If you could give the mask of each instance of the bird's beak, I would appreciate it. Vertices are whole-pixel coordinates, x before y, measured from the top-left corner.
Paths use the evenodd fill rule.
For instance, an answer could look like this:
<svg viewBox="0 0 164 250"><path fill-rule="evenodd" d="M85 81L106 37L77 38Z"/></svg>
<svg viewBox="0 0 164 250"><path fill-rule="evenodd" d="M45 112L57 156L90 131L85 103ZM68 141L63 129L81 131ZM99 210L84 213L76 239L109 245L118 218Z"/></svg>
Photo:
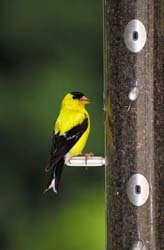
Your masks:
<svg viewBox="0 0 164 250"><path fill-rule="evenodd" d="M80 99L80 102L85 105L85 104L89 104L90 102L90 101L86 96L82 96Z"/></svg>

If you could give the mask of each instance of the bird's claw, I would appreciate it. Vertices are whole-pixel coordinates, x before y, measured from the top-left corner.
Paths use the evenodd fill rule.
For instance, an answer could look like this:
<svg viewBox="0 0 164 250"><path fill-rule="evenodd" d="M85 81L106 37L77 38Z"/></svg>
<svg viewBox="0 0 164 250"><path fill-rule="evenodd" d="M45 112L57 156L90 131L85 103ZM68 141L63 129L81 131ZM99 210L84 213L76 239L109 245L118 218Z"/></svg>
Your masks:
<svg viewBox="0 0 164 250"><path fill-rule="evenodd" d="M87 162L90 157L94 156L95 155L91 152L89 153L85 153L84 158L85 156L85 165L87 165Z"/></svg>

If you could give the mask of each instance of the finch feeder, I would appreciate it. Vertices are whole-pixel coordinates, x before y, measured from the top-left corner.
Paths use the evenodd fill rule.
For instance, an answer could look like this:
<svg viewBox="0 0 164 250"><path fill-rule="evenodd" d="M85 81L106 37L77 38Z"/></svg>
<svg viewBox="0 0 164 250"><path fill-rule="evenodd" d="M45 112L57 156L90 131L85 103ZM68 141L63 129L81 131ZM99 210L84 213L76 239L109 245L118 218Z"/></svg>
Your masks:
<svg viewBox="0 0 164 250"><path fill-rule="evenodd" d="M134 0L128 1L104 0L104 72L105 88L104 92L105 112L106 155L105 159L98 156L92 156L86 162L85 157L74 157L65 164L74 167L96 167L105 165L106 207L107 214L106 219L106 250L164 250L164 187L163 183L164 177L164 80L164 53L163 49L164 43L164 6L162 1L144 0L145 1Z"/></svg>
<svg viewBox="0 0 164 250"><path fill-rule="evenodd" d="M164 187L163 183L164 177L164 66L164 52L163 48L164 44L164 8L163 1L143 0L145 1L123 0L119 1L113 0L106 0L104 3L104 65L105 87L105 96L106 116L105 120L106 130L106 184L107 222L106 250L160 250L164 249Z"/></svg>

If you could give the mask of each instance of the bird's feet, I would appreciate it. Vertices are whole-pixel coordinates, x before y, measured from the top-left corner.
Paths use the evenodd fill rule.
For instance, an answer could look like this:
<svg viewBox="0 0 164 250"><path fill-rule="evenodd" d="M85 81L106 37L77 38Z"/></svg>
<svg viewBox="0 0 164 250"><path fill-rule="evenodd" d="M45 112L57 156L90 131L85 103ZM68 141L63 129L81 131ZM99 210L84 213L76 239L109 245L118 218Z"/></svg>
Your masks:
<svg viewBox="0 0 164 250"><path fill-rule="evenodd" d="M87 162L90 157L94 156L94 155L91 151L90 153L86 153L84 154L85 160L85 165L87 165Z"/></svg>

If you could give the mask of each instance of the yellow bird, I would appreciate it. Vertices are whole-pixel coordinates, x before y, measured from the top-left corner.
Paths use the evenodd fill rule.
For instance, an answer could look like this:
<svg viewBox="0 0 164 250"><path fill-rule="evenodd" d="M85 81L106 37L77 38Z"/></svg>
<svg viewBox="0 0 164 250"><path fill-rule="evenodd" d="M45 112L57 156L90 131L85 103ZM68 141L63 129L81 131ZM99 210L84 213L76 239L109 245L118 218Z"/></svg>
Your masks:
<svg viewBox="0 0 164 250"><path fill-rule="evenodd" d="M88 98L81 92L72 92L67 94L66 94L62 101L61 108L59 115L57 119L54 127L51 148L49 157L47 165L45 169L47 172L51 170L50 178L45 192L52 188L55 193L59 192L58 191L60 178L63 168L65 162L69 160L73 157L81 154L86 143L90 130L90 120L89 115L86 109L85 110L85 105L90 102Z"/></svg>

